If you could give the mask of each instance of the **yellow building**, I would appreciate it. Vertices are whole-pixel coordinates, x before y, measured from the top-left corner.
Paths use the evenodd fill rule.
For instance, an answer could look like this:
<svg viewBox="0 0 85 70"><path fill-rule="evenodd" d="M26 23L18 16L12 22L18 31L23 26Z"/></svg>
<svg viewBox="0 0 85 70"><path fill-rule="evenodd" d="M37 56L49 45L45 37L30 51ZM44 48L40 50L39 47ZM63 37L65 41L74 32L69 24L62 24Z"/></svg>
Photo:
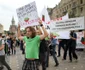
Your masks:
<svg viewBox="0 0 85 70"><path fill-rule="evenodd" d="M3 33L4 31L3 25L1 23L0 25L0 33Z"/></svg>
<svg viewBox="0 0 85 70"><path fill-rule="evenodd" d="M51 19L53 19L58 18L64 16L67 12L69 14L69 18L77 17L81 16L85 16L85 0L61 0L60 3L53 8L48 8L48 11Z"/></svg>

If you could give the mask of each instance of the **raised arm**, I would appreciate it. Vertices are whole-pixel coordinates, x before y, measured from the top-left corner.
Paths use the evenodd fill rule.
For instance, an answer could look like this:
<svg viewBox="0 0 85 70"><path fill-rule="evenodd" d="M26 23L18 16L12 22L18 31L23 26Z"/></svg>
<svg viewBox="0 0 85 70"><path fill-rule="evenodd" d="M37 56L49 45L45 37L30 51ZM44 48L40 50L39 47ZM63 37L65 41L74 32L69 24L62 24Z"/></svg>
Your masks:
<svg viewBox="0 0 85 70"><path fill-rule="evenodd" d="M0 52L3 48L4 50L4 44L2 44L0 48Z"/></svg>
<svg viewBox="0 0 85 70"><path fill-rule="evenodd" d="M40 38L41 40L46 38L48 35L48 33L44 27L41 20L40 19L39 23L43 31L43 33L44 34L40 35Z"/></svg>
<svg viewBox="0 0 85 70"><path fill-rule="evenodd" d="M36 29L40 31L38 32L41 34L43 34L40 28L40 26L36 26Z"/></svg>
<svg viewBox="0 0 85 70"><path fill-rule="evenodd" d="M0 48L0 51L4 49L4 40L2 40L2 44Z"/></svg>
<svg viewBox="0 0 85 70"><path fill-rule="evenodd" d="M20 27L20 25L18 25L18 39L23 40L23 36L21 36Z"/></svg>

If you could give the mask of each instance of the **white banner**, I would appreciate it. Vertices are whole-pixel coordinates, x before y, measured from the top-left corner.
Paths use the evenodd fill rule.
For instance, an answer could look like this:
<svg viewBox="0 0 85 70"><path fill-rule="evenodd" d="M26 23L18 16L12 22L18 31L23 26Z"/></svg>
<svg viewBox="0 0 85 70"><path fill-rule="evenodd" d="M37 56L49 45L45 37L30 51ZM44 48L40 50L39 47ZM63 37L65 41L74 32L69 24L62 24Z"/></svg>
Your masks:
<svg viewBox="0 0 85 70"><path fill-rule="evenodd" d="M23 27L31 26L38 25L38 20L39 20L37 11L36 4L37 3L33 2L31 3L26 5L22 7L17 9L16 12L17 10L17 15L19 20L20 26Z"/></svg>
<svg viewBox="0 0 85 70"><path fill-rule="evenodd" d="M50 28L51 32L61 31L74 30L78 30L85 29L84 22L85 24L84 19L84 17L80 17L78 18L73 18L65 20L54 22L56 21L52 21L50 24Z"/></svg>
<svg viewBox="0 0 85 70"><path fill-rule="evenodd" d="M64 32L60 31L58 32L52 32L55 38L58 39L70 39L70 37L68 36L70 36L69 33L70 35L70 31L62 31Z"/></svg>
<svg viewBox="0 0 85 70"><path fill-rule="evenodd" d="M68 12L66 15L62 16L62 20L70 19L69 18Z"/></svg>
<svg viewBox="0 0 85 70"><path fill-rule="evenodd" d="M84 38L84 31L80 32L76 32L77 36L77 44L76 48L85 48L85 45L82 44L81 39L83 36Z"/></svg>

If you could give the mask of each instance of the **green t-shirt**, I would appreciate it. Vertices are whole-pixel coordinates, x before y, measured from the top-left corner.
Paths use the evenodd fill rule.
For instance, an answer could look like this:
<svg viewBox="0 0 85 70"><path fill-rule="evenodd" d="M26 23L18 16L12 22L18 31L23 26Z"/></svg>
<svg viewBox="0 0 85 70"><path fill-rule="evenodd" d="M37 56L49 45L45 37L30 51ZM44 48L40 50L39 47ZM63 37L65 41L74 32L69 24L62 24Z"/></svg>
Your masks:
<svg viewBox="0 0 85 70"><path fill-rule="evenodd" d="M26 56L25 57L29 59L32 59L30 58L35 59L39 59L39 52L40 40L40 36L36 36L33 38L28 38L25 36L24 35L24 40L26 44L25 50L25 54Z"/></svg>

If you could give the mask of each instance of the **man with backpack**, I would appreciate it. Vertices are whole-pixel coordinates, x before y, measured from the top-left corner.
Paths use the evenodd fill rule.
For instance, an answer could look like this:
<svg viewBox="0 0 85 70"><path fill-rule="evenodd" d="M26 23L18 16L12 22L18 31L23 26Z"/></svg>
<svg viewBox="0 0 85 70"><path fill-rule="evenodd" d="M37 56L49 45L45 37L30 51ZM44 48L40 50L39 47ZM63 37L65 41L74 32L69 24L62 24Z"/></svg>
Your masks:
<svg viewBox="0 0 85 70"><path fill-rule="evenodd" d="M6 64L5 58L4 45L4 40L2 38L2 33L0 33L0 64L6 66L7 69L10 70L11 70L11 69L7 63ZM2 66L0 70L4 69L3 68Z"/></svg>

